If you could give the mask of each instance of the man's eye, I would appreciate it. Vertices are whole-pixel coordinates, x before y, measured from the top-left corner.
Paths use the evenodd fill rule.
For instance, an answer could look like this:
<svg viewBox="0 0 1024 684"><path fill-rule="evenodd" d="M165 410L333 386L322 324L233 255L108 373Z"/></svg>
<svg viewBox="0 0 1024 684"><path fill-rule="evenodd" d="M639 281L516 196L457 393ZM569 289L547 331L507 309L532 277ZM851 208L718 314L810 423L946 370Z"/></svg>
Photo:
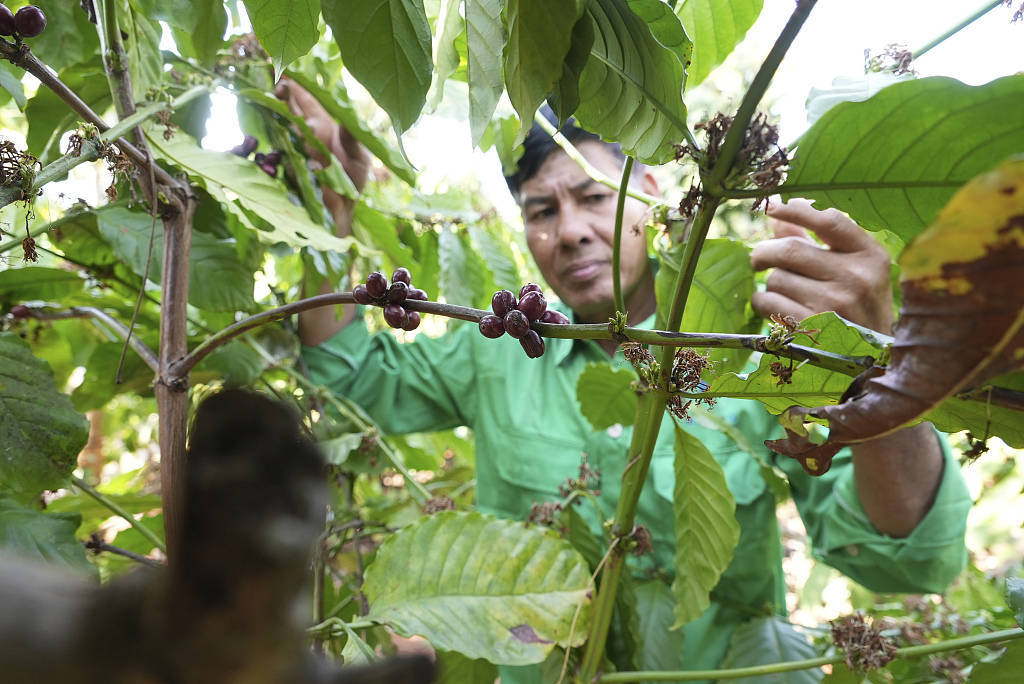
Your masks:
<svg viewBox="0 0 1024 684"><path fill-rule="evenodd" d="M533 222L549 218L555 215L555 209L551 207L545 207L532 212L528 217L529 222Z"/></svg>
<svg viewBox="0 0 1024 684"><path fill-rule="evenodd" d="M600 193L598 194L589 194L584 197L584 201L589 204L595 204L600 203L607 199L611 197L612 195L608 193Z"/></svg>

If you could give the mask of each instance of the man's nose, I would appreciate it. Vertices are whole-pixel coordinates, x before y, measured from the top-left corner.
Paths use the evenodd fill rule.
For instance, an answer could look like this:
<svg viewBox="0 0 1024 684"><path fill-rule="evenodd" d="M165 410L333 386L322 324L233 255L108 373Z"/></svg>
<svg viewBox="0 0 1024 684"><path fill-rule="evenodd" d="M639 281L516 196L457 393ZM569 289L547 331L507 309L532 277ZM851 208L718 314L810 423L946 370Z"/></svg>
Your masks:
<svg viewBox="0 0 1024 684"><path fill-rule="evenodd" d="M560 211L557 229L557 239L560 245L571 248L590 241L593 231L587 212L571 203Z"/></svg>

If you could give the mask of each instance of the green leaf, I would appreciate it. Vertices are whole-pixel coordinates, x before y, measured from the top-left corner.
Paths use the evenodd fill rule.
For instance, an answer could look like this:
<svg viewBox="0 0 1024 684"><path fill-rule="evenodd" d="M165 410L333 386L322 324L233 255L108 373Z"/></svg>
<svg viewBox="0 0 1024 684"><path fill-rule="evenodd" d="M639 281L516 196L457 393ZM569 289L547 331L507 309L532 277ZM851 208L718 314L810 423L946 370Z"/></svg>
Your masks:
<svg viewBox="0 0 1024 684"><path fill-rule="evenodd" d="M83 545L76 539L75 534L80 522L80 516L76 514L60 513L43 513L24 507L9 496L0 494L0 546L5 552L27 559L65 567L92 575L96 574L95 567L87 559Z"/></svg>
<svg viewBox="0 0 1024 684"><path fill-rule="evenodd" d="M0 301L8 301L14 303L31 300L43 300L58 301L69 295L79 292L83 289L85 281L75 272L61 269L45 267L24 267L0 271Z"/></svg>
<svg viewBox="0 0 1024 684"><path fill-rule="evenodd" d="M133 90L140 100L150 88L159 87L163 79L163 58L159 47L162 31L159 23L130 8L127 8L119 15L121 30L128 34L128 38L124 41L127 63L131 75Z"/></svg>
<svg viewBox="0 0 1024 684"><path fill-rule="evenodd" d="M683 630L673 630L675 601L667 584L659 578L647 581L635 583L634 588L641 641L643 645L639 658L638 670L683 670Z"/></svg>
<svg viewBox="0 0 1024 684"><path fill-rule="evenodd" d="M460 64L460 58L456 45L456 40L464 32L464 21L459 11L461 0L443 0L437 22L438 27L436 39L434 45L434 65L435 77L431 85L428 101L428 105L432 110L437 107L444 95L444 85L447 80L458 68Z"/></svg>
<svg viewBox="0 0 1024 684"><path fill-rule="evenodd" d="M214 377L229 386L242 387L253 384L267 366L267 362L261 355L241 341L233 341L216 349L199 363L192 374L192 382L207 382Z"/></svg>
<svg viewBox="0 0 1024 684"><path fill-rule="evenodd" d="M676 12L694 45L692 60L688 70L687 86L692 87L703 81L715 67L724 61L754 23L762 10L763 0L686 0Z"/></svg>
<svg viewBox="0 0 1024 684"><path fill-rule="evenodd" d="M346 68L367 90L378 104L388 113L399 136L416 122L424 105L432 74L430 28L424 11L423 0L323 0L323 16L332 30Z"/></svg>
<svg viewBox="0 0 1024 684"><path fill-rule="evenodd" d="M1016 112L1024 98L1024 74L1004 77L981 86L969 86L947 77L932 77L896 83L863 102L842 103L827 111L801 139L786 183L779 188L785 197L802 196L817 200L816 207L838 207L868 230L888 229L907 241L934 221L937 213L963 184L1013 154L1024 152L1024 129Z"/></svg>
<svg viewBox="0 0 1024 684"><path fill-rule="evenodd" d="M572 40L574 26L580 18L586 4L583 0L572 0L552 3L545 0L508 0L505 9L505 19L508 35L503 51L503 65L504 81L509 98L522 123L516 142L521 143L532 126L534 114L541 103L562 76L564 61Z"/></svg>
<svg viewBox="0 0 1024 684"><path fill-rule="evenodd" d="M211 2L203 0L128 0L134 9L153 20L167 22L171 27L190 32L199 27L204 6L220 6L223 10L223 4L219 2Z"/></svg>
<svg viewBox="0 0 1024 684"><path fill-rule="evenodd" d="M772 374L770 365L778 361L788 367L789 360L763 354L758 369L749 373L741 374L727 373L719 376L710 383L709 394L759 400L772 414L779 414L794 405L813 407L836 403L849 386L853 377L822 368L795 362L791 383L779 385L779 377ZM883 353L879 340L866 339L862 328L849 324L831 311L807 317L800 325L806 329L819 329L814 335L821 349L850 356L869 356L879 359ZM798 335L794 343L813 346L813 342L806 335Z"/></svg>
<svg viewBox="0 0 1024 684"><path fill-rule="evenodd" d="M414 523L382 542L374 562L367 568L363 590L372 605L369 618L390 623L401 635L423 634L436 649L456 651L470 658L483 658L501 665L522 665L541 662L555 645L576 645L584 641L590 618L592 584L586 562L569 544L548 531L477 513L441 512Z"/></svg>
<svg viewBox="0 0 1024 684"><path fill-rule="evenodd" d="M470 244L466 232L459 232L449 227L445 227L440 230L438 259L440 264L439 286L441 294L448 303L467 306L472 306L483 301L486 276L483 263Z"/></svg>
<svg viewBox="0 0 1024 684"><path fill-rule="evenodd" d="M1006 579L1006 585L1005 590L1007 605L1014 613L1015 618L1019 626L1024 627L1024 578L1016 578L1010 577Z"/></svg>
<svg viewBox="0 0 1024 684"><path fill-rule="evenodd" d="M994 662L986 662L978 663L972 670L968 680L969 684L1019 684L1021 674L1024 670L1024 641L1017 639L1009 643L999 659Z"/></svg>
<svg viewBox="0 0 1024 684"><path fill-rule="evenodd" d="M475 221L469 224L469 232L472 243L475 249L492 275L496 288L513 290L517 289L521 281L508 240L501 242L500 231L508 230L502 226L496 228L492 222Z"/></svg>
<svg viewBox="0 0 1024 684"><path fill-rule="evenodd" d="M48 364L32 356L29 345L16 334L0 332L0 488L11 491L19 500L28 501L44 490L61 488L76 465L76 456L88 440L88 424L84 416L74 411L68 396L58 391Z"/></svg>
<svg viewBox="0 0 1024 684"><path fill-rule="evenodd" d="M188 299L195 307L219 311L245 310L252 307L254 282L251 270L238 259L233 240L220 240L207 233L195 231L192 238L189 262L190 285ZM97 212L98 230L113 247L115 254L139 276L144 273L151 229L155 235L149 277L154 282L160 282L162 269L163 223L158 219L154 225L150 215L120 206Z"/></svg>
<svg viewBox="0 0 1024 684"><path fill-rule="evenodd" d="M594 26L590 17L584 15L573 27L570 48L565 57L561 76L547 99L560 125L565 123L579 105L579 81L590 55L594 40Z"/></svg>
<svg viewBox="0 0 1024 684"><path fill-rule="evenodd" d="M20 79L24 73L24 71L4 60L0 65L0 85L16 103L19 109L24 110L27 101L25 96L24 89ZM2 103L6 103L10 99L4 98Z"/></svg>
<svg viewBox="0 0 1024 684"><path fill-rule="evenodd" d="M498 679L498 669L494 664L484 659L471 659L456 652L446 651L438 651L436 663L438 672L436 684L489 684Z"/></svg>
<svg viewBox="0 0 1024 684"><path fill-rule="evenodd" d="M73 405L78 411L86 411L101 408L117 395L125 393L151 394L154 373L130 348L126 354L121 383L116 382L117 371L124 344L118 340L99 344L93 350L86 364L86 373L82 383L71 394Z"/></svg>
<svg viewBox="0 0 1024 684"><path fill-rule="evenodd" d="M739 241L724 238L707 240L700 255L680 327L681 331L753 334L760 328L761 322L754 314L749 302L755 289L754 273L750 262L749 248ZM682 245L660 255L660 265L656 277L655 287L658 304L656 329L665 329L674 294L673 288L680 266ZM712 350L710 357L719 371L742 369L749 357L749 350Z"/></svg>
<svg viewBox="0 0 1024 684"><path fill-rule="evenodd" d="M625 427L633 424L638 401L636 391L633 384L636 379L635 373L627 369L613 370L607 363L588 363L578 378L576 388L576 397L582 413L594 430L603 430L617 423Z"/></svg>
<svg viewBox="0 0 1024 684"><path fill-rule="evenodd" d="M284 68L298 58L307 54L316 43L319 36L318 26L320 7L320 0L242 0L256 36L273 61L275 76L280 75Z"/></svg>
<svg viewBox="0 0 1024 684"><path fill-rule="evenodd" d="M663 164L674 156L674 145L683 139L686 128L686 109L681 96L685 80L684 64L690 43L678 20L665 3L655 0L593 0L586 8L594 23L595 39L589 59L580 80L580 105L575 115L582 126L606 139L620 142L624 153L648 164Z"/></svg>
<svg viewBox="0 0 1024 684"><path fill-rule="evenodd" d="M167 142L159 135L150 136L149 140L159 157L185 170L191 178L200 184L217 200L224 203L243 223L254 230L262 242L271 244L281 242L298 247L308 246L318 249L346 253L353 247L354 241L348 238L339 238L311 221L305 210L289 201L280 182L272 179L255 165L232 154L202 149L188 136L180 132ZM226 190L237 197L238 206L229 199Z"/></svg>
<svg viewBox="0 0 1024 684"><path fill-rule="evenodd" d="M755 618L740 625L735 631L723 667L730 668L749 667L768 664L814 658L819 655L811 644L784 618L772 616ZM767 675L733 680L742 684L777 684L782 681L788 684L815 684L821 681L823 675L819 668L789 672L782 675Z"/></svg>
<svg viewBox="0 0 1024 684"><path fill-rule="evenodd" d="M224 36L227 26L227 13L223 4L219 2L210 2L206 0L191 0L192 6L190 12L195 19L195 29L187 31L173 28L174 39L182 54L193 56L202 66L211 66L215 60L217 51L224 45Z"/></svg>
<svg viewBox="0 0 1024 684"><path fill-rule="evenodd" d="M91 58L99 49L99 42L96 27L88 21L87 15L78 2L70 2L66 0L33 0L33 4L43 10L48 22L49 30L45 30L38 36L30 40L32 53L51 68L59 72L70 66L77 65ZM108 86L104 77L101 84L106 90Z"/></svg>
<svg viewBox="0 0 1024 684"><path fill-rule="evenodd" d="M505 30L501 15L505 0L469 0L465 3L467 54L467 79L469 94L469 110L472 145L479 145L494 112L503 89L501 54L494 47L505 44Z"/></svg>
<svg viewBox="0 0 1024 684"><path fill-rule="evenodd" d="M721 466L702 443L688 432L674 424L675 433L674 490L675 534L675 577L672 584L672 592L676 600L673 630L699 617L710 604L710 592L731 560L740 535L740 529L735 517L736 504L729 489Z"/></svg>

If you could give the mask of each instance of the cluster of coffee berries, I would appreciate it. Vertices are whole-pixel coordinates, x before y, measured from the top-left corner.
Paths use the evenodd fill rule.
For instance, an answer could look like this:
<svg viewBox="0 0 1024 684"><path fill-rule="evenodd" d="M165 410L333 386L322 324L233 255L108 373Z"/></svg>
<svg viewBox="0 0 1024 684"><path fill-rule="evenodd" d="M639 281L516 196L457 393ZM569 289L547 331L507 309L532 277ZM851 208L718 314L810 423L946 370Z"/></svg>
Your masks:
<svg viewBox="0 0 1024 684"><path fill-rule="evenodd" d="M529 282L521 288L518 299L510 290L500 290L492 296L492 307L493 315L484 316L478 323L481 334L492 339L501 337L506 332L511 336L518 339L528 357L537 358L544 353L545 343L538 333L530 327L530 323L537 322L559 324L569 324L569 319L559 312L547 309L547 303L540 286Z"/></svg>
<svg viewBox="0 0 1024 684"><path fill-rule="evenodd" d="M46 18L41 9L33 5L28 5L19 9L16 14L4 5L0 5L0 35L7 36L17 35L23 38L29 38L37 36L46 28Z"/></svg>
<svg viewBox="0 0 1024 684"><path fill-rule="evenodd" d="M282 153L278 151L274 151L266 153L256 153L252 159L259 167L259 168L272 177L277 177L278 166L282 159ZM258 139L254 136L250 135L246 135L242 143L230 150L234 154L243 158L247 158L255 151L259 144Z"/></svg>
<svg viewBox="0 0 1024 684"><path fill-rule="evenodd" d="M422 320L419 312L407 310L403 305L408 300L427 301L428 297L424 290L412 287L410 271L403 267L399 267L393 273L390 286L385 275L380 272L374 272L367 276L365 283L356 286L353 291L353 297L357 303L365 305L375 305L383 307L384 319L391 327L411 331L417 328Z"/></svg>

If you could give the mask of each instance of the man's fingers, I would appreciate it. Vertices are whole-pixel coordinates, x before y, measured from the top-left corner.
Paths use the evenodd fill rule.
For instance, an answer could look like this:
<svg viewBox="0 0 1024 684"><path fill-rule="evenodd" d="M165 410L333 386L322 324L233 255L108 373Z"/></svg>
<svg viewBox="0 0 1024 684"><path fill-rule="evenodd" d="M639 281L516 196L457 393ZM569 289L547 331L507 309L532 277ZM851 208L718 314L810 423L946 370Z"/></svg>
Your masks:
<svg viewBox="0 0 1024 684"><path fill-rule="evenodd" d="M768 318L773 314L791 315L800 320L812 315L812 311L808 308L777 292L765 291L758 291L753 294L751 301L752 307L761 317Z"/></svg>
<svg viewBox="0 0 1024 684"><path fill-rule="evenodd" d="M768 218L768 226L772 229L774 237L797 237L804 238L813 242L810 232L801 226L787 221L783 221L770 216Z"/></svg>
<svg viewBox="0 0 1024 684"><path fill-rule="evenodd" d="M756 272L772 268L778 268L798 273L817 280L828 280L832 271L831 261L836 256L807 238L799 237L783 237L760 242L755 245L751 253L751 263Z"/></svg>
<svg viewBox="0 0 1024 684"><path fill-rule="evenodd" d="M842 252L852 252L864 249L873 243L873 239L859 226L843 213L835 209L819 210L812 208L810 200L794 199L784 204L770 204L766 212L770 217L800 226L814 233L823 242L834 250Z"/></svg>

